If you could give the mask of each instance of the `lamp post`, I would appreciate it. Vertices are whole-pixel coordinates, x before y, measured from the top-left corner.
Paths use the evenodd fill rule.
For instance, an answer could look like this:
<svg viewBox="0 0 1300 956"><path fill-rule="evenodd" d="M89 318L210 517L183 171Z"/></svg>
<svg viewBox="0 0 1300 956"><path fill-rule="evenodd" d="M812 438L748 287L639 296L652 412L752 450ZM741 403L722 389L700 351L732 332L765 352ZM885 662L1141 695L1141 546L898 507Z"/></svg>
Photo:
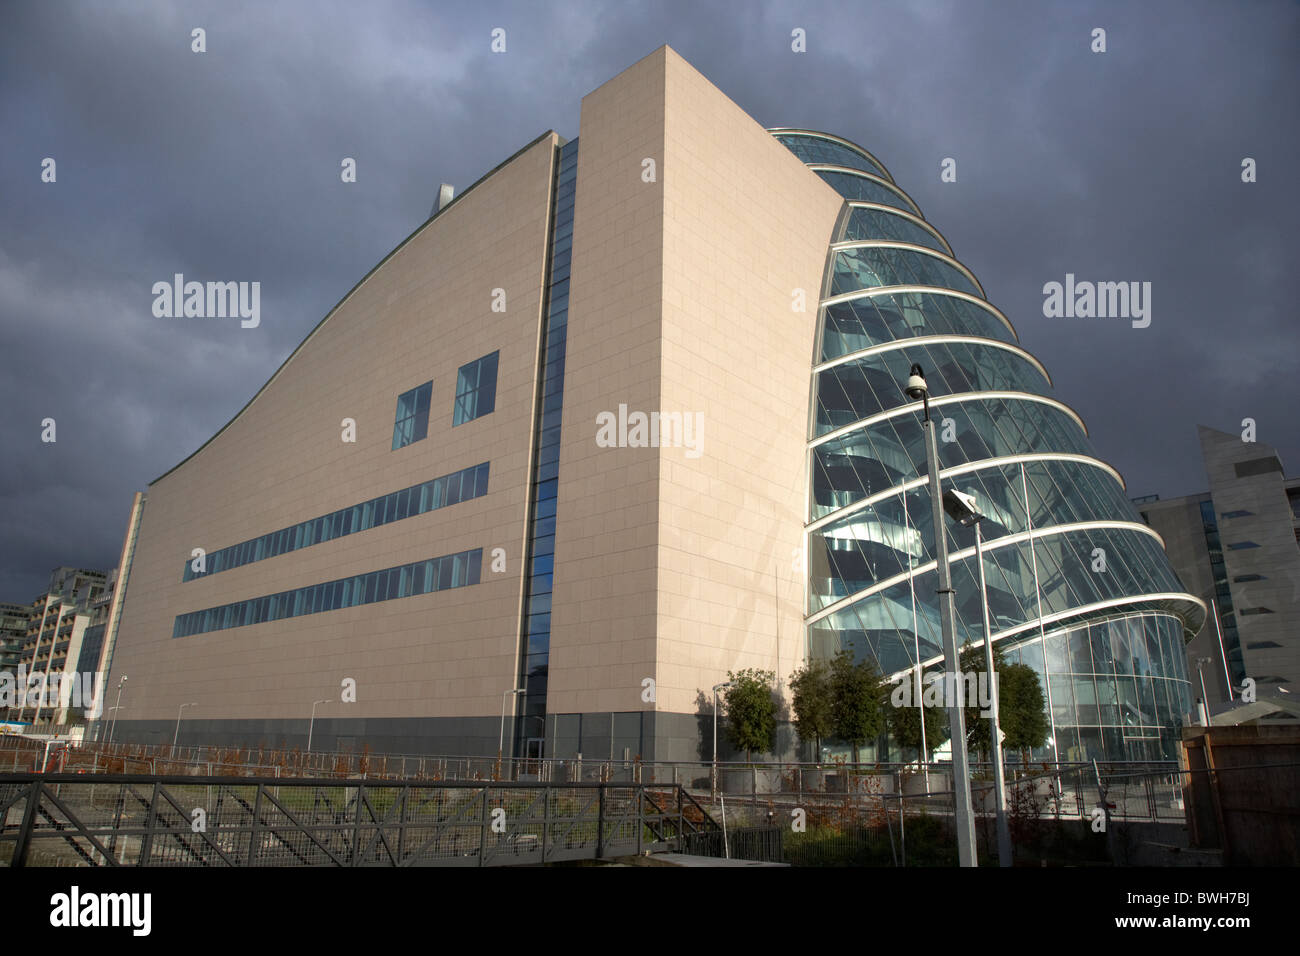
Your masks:
<svg viewBox="0 0 1300 956"><path fill-rule="evenodd" d="M1203 672L1203 665L1212 662L1212 658L1206 657L1198 657L1197 659L1199 681L1201 686L1202 694L1202 699L1201 707L1203 718L1203 725L1207 727L1211 726L1211 716L1205 682Z"/></svg>
<svg viewBox="0 0 1300 956"><path fill-rule="evenodd" d="M714 702L713 713L712 775L711 796L716 793L718 781L717 774L717 723L719 707L718 695L720 690L730 687L732 682L728 681L713 686L712 690Z"/></svg>
<svg viewBox="0 0 1300 956"><path fill-rule="evenodd" d="M929 413L928 390L921 366L913 363L905 391L909 399L923 401L923 428L927 441L927 463L932 509L941 629L944 651L946 677L952 679L954 687L959 683L959 664L955 633L955 612L941 499L937 435ZM956 693L950 696L948 703L955 797L954 815L960 866L977 866L974 823L970 792L970 782L963 706Z"/></svg>
<svg viewBox="0 0 1300 956"><path fill-rule="evenodd" d="M1211 597L1211 607L1215 623L1217 639L1220 648L1225 677L1225 686L1229 702L1236 702L1233 692L1231 675L1229 674L1226 656L1226 649L1224 644L1216 600Z"/></svg>
<svg viewBox="0 0 1300 956"><path fill-rule="evenodd" d="M115 708L113 708L114 714L112 721L110 723L110 731L108 741L110 744L113 738L113 734L117 717L116 711L120 710L120 699L123 686L128 679L128 675L123 675L120 679L117 691Z"/></svg>
<svg viewBox="0 0 1300 956"><path fill-rule="evenodd" d="M309 735L307 743L307 752L310 753L312 749L312 745L314 726L314 718L316 707L321 704L325 704L331 701L327 699L313 701L311 716L309 723Z"/></svg>
<svg viewBox="0 0 1300 956"><path fill-rule="evenodd" d="M174 758L178 739L179 728L184 707L189 706L196 706L196 702L188 702L180 705L178 712L178 718L172 746L172 754Z"/></svg>
<svg viewBox="0 0 1300 956"><path fill-rule="evenodd" d="M107 712L110 716L110 721L115 720L115 712L120 709L120 705L116 705L107 709ZM111 744L112 734L112 729L110 724L110 733L106 742Z"/></svg>
<svg viewBox="0 0 1300 956"><path fill-rule="evenodd" d="M502 710L499 736L498 759L499 763L503 757L504 737L504 727L506 707L506 701L510 695L524 695L527 689L521 688L513 688L503 692Z"/></svg>
<svg viewBox="0 0 1300 956"><path fill-rule="evenodd" d="M996 820L999 862L1001 867L1010 867L1013 861L1007 816L1002 741L1000 727L998 689L993 663L992 641L986 582L982 552L982 521L986 516L977 509L974 496L951 490L944 495L945 511L965 526L974 526L975 534L986 671L989 676L990 700L990 728L994 778Z"/></svg>
<svg viewBox="0 0 1300 956"><path fill-rule="evenodd" d="M914 628L914 688L915 700L920 702L920 750L918 756L918 764L922 767L925 792L928 797L930 792L929 763L929 753L927 745L924 704L922 661L919 645L919 628ZM904 516L908 545L908 563L909 585L917 559L912 551L909 509L904 494ZM915 587L910 586L913 619L915 620Z"/></svg>

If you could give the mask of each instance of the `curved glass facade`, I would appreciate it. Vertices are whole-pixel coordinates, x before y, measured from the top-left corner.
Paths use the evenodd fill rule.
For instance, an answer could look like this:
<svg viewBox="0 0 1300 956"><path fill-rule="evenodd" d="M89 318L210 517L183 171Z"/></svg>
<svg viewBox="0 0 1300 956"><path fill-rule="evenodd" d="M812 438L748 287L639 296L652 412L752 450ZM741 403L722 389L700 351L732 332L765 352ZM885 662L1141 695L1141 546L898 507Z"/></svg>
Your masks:
<svg viewBox="0 0 1300 956"><path fill-rule="evenodd" d="M824 135L808 132L777 132L773 134L802 161L807 164L825 164L847 166L890 179L888 173L879 162L865 153Z"/></svg>
<svg viewBox="0 0 1300 956"><path fill-rule="evenodd" d="M809 429L807 630L809 655L828 658L843 648L876 661L886 675L943 667L923 410L902 393L912 363L924 368L938 435L941 482L973 496L983 515L985 593L993 638L1010 662L1025 663L1039 674L1051 727L1048 744L1034 753L1035 759L1173 760L1180 725L1193 706L1183 647L1205 621L1205 607L1177 581L1157 536L1140 521L1115 471L1096 458L1080 418L1054 397L1047 371L1021 348L1008 320L984 299L978 281L952 258L950 248L872 156L839 139L808 131L780 130L772 133L847 200L834 237L818 320ZM958 644L983 641L982 607L973 529L945 524L955 595Z"/></svg>
<svg viewBox="0 0 1300 956"><path fill-rule="evenodd" d="M1040 367L1022 353L1000 344L977 341L929 341L870 353L825 368L818 374L817 421L816 433L820 435L897 406L897 382L906 380L911 363L919 363L926 369L932 397L975 391L1018 391L1043 395L1050 394L1050 384Z"/></svg>
<svg viewBox="0 0 1300 956"><path fill-rule="evenodd" d="M876 203L901 209L920 218L919 209L908 197L895 187L867 174L847 170L825 169L815 169L818 175L847 199Z"/></svg>
<svg viewBox="0 0 1300 956"><path fill-rule="evenodd" d="M858 204L851 207L843 238L850 241L877 239L889 239L927 247L948 256L952 254L945 241L927 226L917 222L895 209L886 209L870 205Z"/></svg>
<svg viewBox="0 0 1300 956"><path fill-rule="evenodd" d="M887 286L906 286L919 285L946 288L978 296L982 295L981 291L966 273L933 253L902 247L872 245L840 249L836 252L831 278L831 294L835 295Z"/></svg>
<svg viewBox="0 0 1300 956"><path fill-rule="evenodd" d="M821 310L820 362L873 346L907 338L948 334L971 334L1013 343L1017 340L1009 323L986 304L938 290L899 292L872 291L828 301Z"/></svg>

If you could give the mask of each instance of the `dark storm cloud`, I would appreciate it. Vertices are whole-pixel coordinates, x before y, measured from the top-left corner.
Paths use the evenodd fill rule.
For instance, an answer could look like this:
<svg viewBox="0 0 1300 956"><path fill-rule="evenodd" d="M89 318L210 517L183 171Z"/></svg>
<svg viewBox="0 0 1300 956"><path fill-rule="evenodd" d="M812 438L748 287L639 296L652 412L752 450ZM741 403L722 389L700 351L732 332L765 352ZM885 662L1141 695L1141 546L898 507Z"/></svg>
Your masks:
<svg viewBox="0 0 1300 956"><path fill-rule="evenodd" d="M0 383L6 467L0 475L0 600L31 600L56 564L115 565L132 493L183 459L240 409L327 310L427 214L441 180L463 188L548 127L576 136L580 97L666 42L762 123L833 130L875 151L946 237L1054 377L1058 395L1085 417L1100 455L1127 475L1130 493L1180 494L1204 489L1195 424L1235 431L1251 416L1294 473L1300 460L1300 432L1290 420L1297 405L1295 178L1299 14L1294 4L846 3L842 4L313 4L6 4L0 15L0 334L7 371ZM150 285L177 272L198 280L261 280L262 326L246 331L231 321L172 322L152 317ZM1082 280L1152 282L1153 324L1144 330L1117 319L1044 319L1042 286L1071 272ZM58 160L58 184L39 183L40 160ZM1259 183L1240 183L1242 157L1259 161ZM40 444L40 420L58 420L58 444ZM339 183L342 157L358 160L358 183ZM508 53L490 54L489 32L506 28ZM1107 29L1107 53L1088 51L1093 27ZM206 29L208 53L189 52L193 27ZM808 53L790 52L792 28L807 30ZM939 182L944 157L957 159L958 182Z"/></svg>

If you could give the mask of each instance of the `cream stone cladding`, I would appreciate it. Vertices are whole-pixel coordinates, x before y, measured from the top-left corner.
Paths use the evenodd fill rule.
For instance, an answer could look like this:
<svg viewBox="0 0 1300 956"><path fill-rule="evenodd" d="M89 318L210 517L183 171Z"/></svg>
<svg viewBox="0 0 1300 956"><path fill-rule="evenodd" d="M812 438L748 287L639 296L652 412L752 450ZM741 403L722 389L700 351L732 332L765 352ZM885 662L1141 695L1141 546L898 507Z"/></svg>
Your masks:
<svg viewBox="0 0 1300 956"><path fill-rule="evenodd" d="M185 722L222 719L302 722L318 698L337 702L318 710L318 719L480 716L495 718L517 668L524 536L545 260L556 135L540 138L466 192L413 235L345 298L243 411L199 451L149 487L122 615L110 686L126 673L122 721L173 721L186 701ZM173 639L173 621L177 614L474 548L484 549L480 585ZM183 584L182 565L194 547L215 550L485 461L491 463L488 495ZM495 412L465 424L451 426L458 367L500 349ZM433 379L428 437L396 452L391 447L397 396ZM357 703L338 703L344 677L357 681ZM491 573L491 550L505 549L507 572ZM340 440L345 417L356 420L356 444ZM492 312L493 289L506 290L506 311ZM263 334L231 326L231 336Z"/></svg>
<svg viewBox="0 0 1300 956"><path fill-rule="evenodd" d="M583 99L557 526L548 710L552 713L630 711L693 714L728 670L757 666L787 678L804 654L802 545L806 492L806 437L813 338L827 246L842 203L840 196L670 48L662 48ZM683 447L599 449L595 441L597 414L628 409L703 414L702 455L691 458ZM642 181L645 158L655 159L657 182ZM655 701L644 700L644 678L655 679ZM797 290L802 293L805 311L794 311Z"/></svg>
<svg viewBox="0 0 1300 956"><path fill-rule="evenodd" d="M645 58L583 99L580 123L559 472L547 714L634 711L654 706L641 704L641 679L654 674L657 603L658 453L652 448L602 449L595 444L597 414L624 402L634 408L659 407L663 236L662 185L642 181L644 158L661 165L664 137L664 48Z"/></svg>

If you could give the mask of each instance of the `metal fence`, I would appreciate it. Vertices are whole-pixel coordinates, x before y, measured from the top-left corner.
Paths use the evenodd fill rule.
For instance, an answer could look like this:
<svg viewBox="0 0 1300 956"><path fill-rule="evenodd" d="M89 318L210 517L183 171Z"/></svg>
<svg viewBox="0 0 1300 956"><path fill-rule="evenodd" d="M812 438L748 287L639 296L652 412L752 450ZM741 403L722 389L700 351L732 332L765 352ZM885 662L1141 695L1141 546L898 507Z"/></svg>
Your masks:
<svg viewBox="0 0 1300 956"><path fill-rule="evenodd" d="M681 853L719 858L779 863L786 862L784 843L786 829L779 826L736 827L726 831L719 829L703 830L684 835Z"/></svg>
<svg viewBox="0 0 1300 956"><path fill-rule="evenodd" d="M497 758L490 756L469 756L285 751L260 748L184 747L89 743L70 748L63 763L50 769L95 772L208 773L250 772L254 775L482 781L511 780L557 783L612 782L678 785L694 791L709 791L753 802L771 794L915 793L950 788L951 764L765 762L643 761L639 759L543 758ZM1093 763L1007 763L1009 777L1062 775L1064 785L1093 772ZM1103 775L1177 773L1176 763L1100 763ZM991 777L991 766L973 761L971 770L976 777ZM0 771L8 767L0 754Z"/></svg>
<svg viewBox="0 0 1300 956"><path fill-rule="evenodd" d="M582 784L340 781L291 778L170 777L60 774L0 776L0 865L140 866L482 866L540 864L579 859L599 859L681 848L685 839L718 826L684 789L618 784Z"/></svg>
<svg viewBox="0 0 1300 956"><path fill-rule="evenodd" d="M895 848L898 837L892 828L885 827L850 827L838 830L820 829L786 836L783 846L783 861L793 866L807 867L846 866L888 866L900 864Z"/></svg>
<svg viewBox="0 0 1300 956"><path fill-rule="evenodd" d="M46 771L82 774L123 773L165 775L398 780L484 783L512 780L567 785L602 783L679 787L706 801L715 813L723 802L748 825L761 825L800 808L817 817L833 817L839 825L881 826L883 813L896 813L900 801L952 792L951 765L755 763L710 763L562 759L500 760L477 757L311 753L219 748L181 748L90 744L51 752ZM1106 789L1111 818L1179 823L1183 818L1183 771L1170 764L1012 764L1007 768L1008 802L1038 803L1038 815L1061 819L1087 819L1099 805L1101 788ZM35 749L0 751L0 772L39 772L44 764L41 752ZM991 768L976 762L973 769L973 800L977 811L993 812Z"/></svg>

